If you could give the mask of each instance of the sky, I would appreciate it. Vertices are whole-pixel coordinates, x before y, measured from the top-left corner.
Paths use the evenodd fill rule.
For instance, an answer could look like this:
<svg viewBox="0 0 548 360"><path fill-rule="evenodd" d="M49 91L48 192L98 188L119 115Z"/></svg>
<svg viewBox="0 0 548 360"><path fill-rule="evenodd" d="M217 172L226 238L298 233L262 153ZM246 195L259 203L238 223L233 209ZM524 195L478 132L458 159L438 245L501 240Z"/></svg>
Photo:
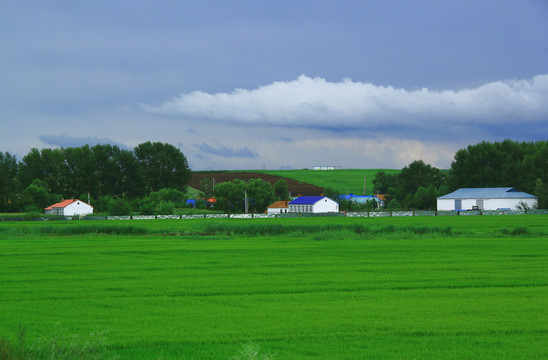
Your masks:
<svg viewBox="0 0 548 360"><path fill-rule="evenodd" d="M193 170L301 169L317 166L338 166L344 168L386 168L399 169L418 159L439 168L449 168L457 150L484 141L548 141L548 0L420 0L352 1L328 0L140 1L76 1L0 0L0 152L9 152L21 159L33 148L54 148L111 143L129 149L145 141L170 143L182 150Z"/></svg>

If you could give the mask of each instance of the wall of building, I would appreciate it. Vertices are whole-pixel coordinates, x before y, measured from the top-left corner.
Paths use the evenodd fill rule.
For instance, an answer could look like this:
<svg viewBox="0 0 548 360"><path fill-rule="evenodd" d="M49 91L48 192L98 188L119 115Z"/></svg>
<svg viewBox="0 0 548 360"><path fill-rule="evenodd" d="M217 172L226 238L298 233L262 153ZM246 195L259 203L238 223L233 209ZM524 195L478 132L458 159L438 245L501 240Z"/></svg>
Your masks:
<svg viewBox="0 0 548 360"><path fill-rule="evenodd" d="M482 210L489 210L506 209L517 210L518 206L523 202L530 208L536 207L537 199L528 198L524 199L478 199L483 201L483 205L476 199L461 199L461 207L458 209L455 208L455 199L437 199L437 210L441 211L456 210L469 210L477 206Z"/></svg>
<svg viewBox="0 0 548 360"><path fill-rule="evenodd" d="M339 204L334 201L328 198L324 198L314 204L313 211L311 212L316 213L340 212L339 211Z"/></svg>
<svg viewBox="0 0 548 360"><path fill-rule="evenodd" d="M93 207L81 201L77 201L70 204L64 208L64 212L63 215L66 216L83 215L92 214L93 212Z"/></svg>
<svg viewBox="0 0 548 360"><path fill-rule="evenodd" d="M275 214L286 213L288 212L288 208L268 208L267 211L268 214Z"/></svg>

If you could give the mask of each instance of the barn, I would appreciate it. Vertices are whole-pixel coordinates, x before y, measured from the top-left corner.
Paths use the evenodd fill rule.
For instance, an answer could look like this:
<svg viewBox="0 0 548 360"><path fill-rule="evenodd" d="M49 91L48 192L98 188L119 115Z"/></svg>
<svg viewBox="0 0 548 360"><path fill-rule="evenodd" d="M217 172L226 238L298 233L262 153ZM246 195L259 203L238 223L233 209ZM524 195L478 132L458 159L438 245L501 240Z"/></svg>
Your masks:
<svg viewBox="0 0 548 360"><path fill-rule="evenodd" d="M292 201L288 204L289 212L292 213L339 213L339 204L335 201L327 197L323 196L302 196Z"/></svg>
<svg viewBox="0 0 548 360"><path fill-rule="evenodd" d="M90 205L78 199L68 199L61 202L57 203L45 208L45 214L59 215L62 216L87 215L93 213L93 206Z"/></svg>
<svg viewBox="0 0 548 360"><path fill-rule="evenodd" d="M524 204L529 208L534 208L537 204L537 197L533 195L525 193L513 187L500 187L496 188L461 188L451 193L437 198L437 208L439 211L462 210L516 210Z"/></svg>

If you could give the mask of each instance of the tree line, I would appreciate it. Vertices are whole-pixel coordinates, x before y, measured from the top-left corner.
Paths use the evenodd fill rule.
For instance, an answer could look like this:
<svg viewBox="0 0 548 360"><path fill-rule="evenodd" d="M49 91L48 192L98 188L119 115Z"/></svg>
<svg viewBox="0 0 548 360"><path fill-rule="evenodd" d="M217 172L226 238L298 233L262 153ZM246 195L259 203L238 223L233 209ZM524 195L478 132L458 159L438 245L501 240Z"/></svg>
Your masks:
<svg viewBox="0 0 548 360"><path fill-rule="evenodd" d="M262 179L252 179L247 182L239 179L235 179L230 182L223 182L213 186L212 180L208 178L204 178L200 183L200 196L204 202L210 199L215 199L213 204L209 203L211 207L226 213L242 213L246 211L250 213L263 213L272 202L279 200L289 200L289 192L287 182L281 178L273 185Z"/></svg>
<svg viewBox="0 0 548 360"><path fill-rule="evenodd" d="M101 145L54 149L33 149L19 161L8 152L0 154L0 212L42 211L47 206L66 198L79 198L85 201L90 193L96 210L116 214L127 214L134 211L143 214L156 214L172 213L175 206L182 207L186 198L185 192L192 175L185 156L180 150L169 144L157 142L145 142L130 150L122 149L114 145ZM418 160L412 162L395 175L380 171L373 180L374 192L385 195L385 207L395 209L436 209L436 198L459 188L474 187L514 187L539 197L538 208L548 208L548 141L524 142L505 140L501 142L483 142L457 151L449 170L441 170ZM200 188L202 199L215 199L215 204L202 201L202 207L212 206L217 210L225 212L243 212L247 203L248 212L263 212L272 201L289 199L287 185L283 180L273 185L260 179L254 179L247 182L241 180L213 185L210 179L203 179ZM341 204L341 209L358 210L358 205L349 202ZM324 195L336 197L337 191L327 188ZM374 209L376 204L365 204L364 209Z"/></svg>
<svg viewBox="0 0 548 360"><path fill-rule="evenodd" d="M377 173L373 181L375 193L386 194L388 197L386 207L404 209L410 208L421 209L436 209L436 198L460 188L503 187L515 187L520 190L538 196L538 208L548 208L548 141L526 142L517 142L509 140L505 140L501 142L483 142L469 146L465 149L458 150L448 171L441 170L426 164L421 160L414 161L402 169L399 174L388 174L384 172Z"/></svg>
<svg viewBox="0 0 548 360"><path fill-rule="evenodd" d="M54 149L47 148L39 150L34 148L19 161L8 152L4 153L0 152L0 212L41 211L47 206L66 198L79 198L85 201L90 193L94 200L105 207L114 200L121 199L127 201L146 197L163 189L170 189L184 194L187 185L191 178L191 172L186 158L180 150L170 144L157 142L145 142L137 146L132 150L122 149L115 145L101 145Z"/></svg>

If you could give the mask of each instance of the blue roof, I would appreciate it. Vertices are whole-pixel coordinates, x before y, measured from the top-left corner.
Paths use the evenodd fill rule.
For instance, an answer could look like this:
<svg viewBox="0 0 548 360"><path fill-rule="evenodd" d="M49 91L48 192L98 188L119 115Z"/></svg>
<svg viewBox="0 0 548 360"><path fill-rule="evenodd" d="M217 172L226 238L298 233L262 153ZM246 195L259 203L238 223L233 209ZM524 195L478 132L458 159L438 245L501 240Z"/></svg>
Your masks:
<svg viewBox="0 0 548 360"><path fill-rule="evenodd" d="M462 188L455 191L449 194L437 198L440 199L485 199L500 198L509 199L532 198L536 198L536 196L522 192L517 189L513 187L502 187L500 188Z"/></svg>
<svg viewBox="0 0 548 360"><path fill-rule="evenodd" d="M375 200L376 201L380 201L376 196L370 195L355 195L351 194L349 195L339 195L338 198L342 200L349 200L353 201L357 203L365 204L369 201Z"/></svg>
<svg viewBox="0 0 548 360"><path fill-rule="evenodd" d="M324 196L302 196L290 202L289 205L313 205L319 201L324 198L327 198Z"/></svg>

